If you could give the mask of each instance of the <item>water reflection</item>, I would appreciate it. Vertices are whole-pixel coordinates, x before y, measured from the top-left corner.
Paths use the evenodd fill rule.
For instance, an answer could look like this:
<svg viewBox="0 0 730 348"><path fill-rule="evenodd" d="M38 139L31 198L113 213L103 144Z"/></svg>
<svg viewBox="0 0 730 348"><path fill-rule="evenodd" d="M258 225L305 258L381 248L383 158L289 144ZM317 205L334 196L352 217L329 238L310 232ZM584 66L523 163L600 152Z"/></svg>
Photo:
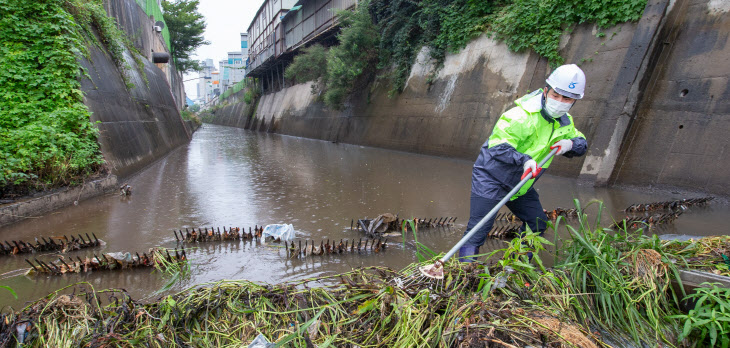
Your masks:
<svg viewBox="0 0 730 348"><path fill-rule="evenodd" d="M0 239L32 241L34 237L94 233L108 244L95 249L72 252L70 256L83 258L94 253L124 251L141 252L157 246L176 247L172 229L233 226L250 227L276 223L293 223L299 238L317 241L362 238L359 233L349 230L351 220L387 212L396 213L403 217L435 218L449 216L459 217L454 227L420 231L419 240L434 251L447 251L461 236L467 219L472 162L277 135L256 133L234 128L206 125L196 133L191 143L174 151L128 181L134 190L130 198L109 194L43 216L0 228ZM175 290L201 283L227 279L245 279L264 282L282 282L348 271L356 267L378 265L399 269L416 260L412 239L403 244L398 236L391 239L387 252L317 256L289 260L280 245L253 242L200 244L187 248L192 265L192 276L177 286ZM11 286L21 297L15 301L5 292L0 292L0 305L20 306L25 301L38 298L67 285L85 281L97 288L124 288L135 298L151 298L164 283L159 274L146 270L30 277L17 275L17 270L28 267L22 255L2 257L0 264L0 284ZM634 203L686 198L678 195L617 190L578 185L574 180L544 176L536 186L545 208L572 207L574 197L583 202L603 200L609 214L621 219L620 209ZM725 233L723 221L729 209L719 203L705 208L693 208L659 233L708 235ZM502 240L489 240L482 252L504 246ZM56 254L31 256L47 261L59 258Z"/></svg>

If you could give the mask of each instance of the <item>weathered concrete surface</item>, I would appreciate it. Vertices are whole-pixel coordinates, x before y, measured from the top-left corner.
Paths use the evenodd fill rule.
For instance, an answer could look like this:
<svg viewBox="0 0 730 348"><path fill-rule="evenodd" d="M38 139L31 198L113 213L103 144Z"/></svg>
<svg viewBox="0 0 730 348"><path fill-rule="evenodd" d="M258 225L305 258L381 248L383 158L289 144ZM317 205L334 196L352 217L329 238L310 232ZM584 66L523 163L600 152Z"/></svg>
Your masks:
<svg viewBox="0 0 730 348"><path fill-rule="evenodd" d="M137 5L136 1L132 0L104 0L104 6L107 12L110 16L115 18L119 26L127 35L134 45L136 49L150 61L153 61L152 57L154 52L163 53L170 53L161 34L156 32L153 28L155 22L145 14L142 8ZM171 92L175 100L178 110L182 110L185 102L185 92L181 74L179 74L171 60L170 63L162 63L154 64L164 73L171 88Z"/></svg>
<svg viewBox="0 0 730 348"><path fill-rule="evenodd" d="M588 179L599 185L605 185L614 169L620 148L632 117L636 112L651 71L648 69L652 64L658 48L662 46L659 40L661 28L665 21L665 16L670 0L649 0L643 16L634 31L630 46L626 53L622 55L621 65L616 67L619 72L616 80L610 86L610 90L603 91L603 95L608 97L606 105L599 119L597 129L589 144L589 150L580 174L583 179Z"/></svg>
<svg viewBox="0 0 730 348"><path fill-rule="evenodd" d="M286 134L436 155L475 159L480 147L487 139L495 122L502 113L514 105L513 100L530 91L542 87L549 72L547 61L530 52L513 53L503 44L484 35L474 40L464 49L457 54L448 55L443 68L431 84L426 80L431 68L426 51L422 51L412 70L405 90L395 98L388 97L389 84L382 81L376 82L351 98L343 111L329 110L312 95L308 84L297 85L262 97L257 108L254 128ZM604 114L607 107L610 88L619 77L621 62L616 62L615 56L624 57L630 48L637 23L627 23L611 29L606 37L597 39L595 27L587 25L577 26L570 37L566 37L563 43L563 52L569 62L581 63L589 78L585 99L580 101L571 112L579 129L591 140L596 130L597 118ZM583 158L568 160L560 157L551 168L552 173L577 177L583 165Z"/></svg>
<svg viewBox="0 0 730 348"><path fill-rule="evenodd" d="M178 146L187 143L191 136L179 114L177 103L171 91L166 72L161 70L149 60L142 58L140 62L144 65L139 68L129 52L125 52L125 61L131 67L124 72L134 86L128 89L120 71L109 54L95 46L90 46L90 60L81 59L81 63L86 69L91 79L81 78L81 88L85 95L84 102L92 113L92 120L100 130L99 141L105 160L115 174L122 177L132 174L159 158ZM158 33L146 34L151 28L153 23L134 0L111 0L104 5L133 39L141 53L153 48L159 49L162 38Z"/></svg>
<svg viewBox="0 0 730 348"><path fill-rule="evenodd" d="M568 63L578 63L586 73L588 81L586 95L571 111L578 129L586 135L590 150L584 158L557 158L551 168L551 174L580 178L597 184L657 184L686 187L730 195L721 163L730 160L730 140L722 135L730 130L730 124L726 120L730 104L727 83L730 72L730 46L726 44L730 35L730 2L715 0L649 0L642 19L636 23L626 23L602 31L606 36L598 37L596 27L585 24L577 26L561 40L561 53ZM430 85L426 79L432 68L426 51L421 52L403 92L394 98L387 97L388 81L377 80L351 97L341 111L327 109L311 92L309 84L296 85L261 97L253 120L245 127L263 131L436 155L474 159L497 119L520 96L542 86L550 70L546 61L532 52L512 53L502 44L482 35L460 52L447 56L445 65Z"/></svg>
<svg viewBox="0 0 730 348"><path fill-rule="evenodd" d="M242 128L249 128L248 122L251 122L254 109L254 105L249 105L244 102L245 89L238 92L231 95L223 101L221 105L207 115L205 117L205 122L213 124Z"/></svg>
<svg viewBox="0 0 730 348"><path fill-rule="evenodd" d="M75 202L94 197L113 190L117 189L117 176L111 175L106 178L95 180L78 187L60 189L59 191L39 197L27 199L11 204L0 205L0 226L6 225L20 220L38 218L45 213L71 205Z"/></svg>
<svg viewBox="0 0 730 348"><path fill-rule="evenodd" d="M730 1L704 0L677 0L668 16L667 23L662 33L661 49L640 107L634 118L630 132L623 143L622 152L612 179L614 183L671 185L690 187L721 194L730 194L726 165L730 160L730 138L726 137L730 129L730 90L727 85L730 74L730 46L727 41L730 34Z"/></svg>

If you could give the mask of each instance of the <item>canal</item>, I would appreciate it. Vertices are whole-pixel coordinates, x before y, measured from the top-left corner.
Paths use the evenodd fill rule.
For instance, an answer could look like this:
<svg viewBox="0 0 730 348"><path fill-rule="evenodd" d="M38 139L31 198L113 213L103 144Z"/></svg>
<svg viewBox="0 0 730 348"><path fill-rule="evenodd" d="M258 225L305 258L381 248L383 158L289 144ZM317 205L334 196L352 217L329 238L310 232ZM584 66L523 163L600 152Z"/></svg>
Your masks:
<svg viewBox="0 0 730 348"><path fill-rule="evenodd" d="M461 237L468 219L471 161L430 156L249 131L207 124L194 134L193 140L126 181L133 188L132 196L124 197L114 193L88 200L43 216L0 228L0 241L93 233L107 244L100 247L70 253L72 257L124 251L141 253L153 247L176 247L173 230L189 228L235 226L244 228L279 223L292 223L299 239L319 241L362 238L362 233L350 230L351 220L390 212L406 218L458 217L455 226L421 231L417 239L434 251L445 252ZM197 284L227 279L246 279L259 282L276 283L344 272L356 267L376 265L399 269L417 260L411 238L403 245L400 237L392 237L387 252L317 256L289 260L279 244L253 242L200 244L186 247L191 264L191 275L173 287L173 292ZM88 282L96 289L123 288L134 298L143 300L155 298L165 281L160 275L148 269L104 271L58 276L27 276L25 257L49 261L58 259L58 254L44 254L3 256L0 262L0 284L13 288L19 294L16 301L5 291L0 291L0 306L11 305L16 309L55 290L80 282ZM575 197L583 203L598 199L605 203L604 226L611 225L610 215L617 219L623 218L622 209L631 204L696 197L702 195L658 190L608 189L580 185L574 180L544 175L536 186L545 209L571 208ZM708 206L690 208L673 223L654 232L664 235L726 235L725 220L730 210L723 202L717 200ZM483 249L501 247L502 241L492 238Z"/></svg>

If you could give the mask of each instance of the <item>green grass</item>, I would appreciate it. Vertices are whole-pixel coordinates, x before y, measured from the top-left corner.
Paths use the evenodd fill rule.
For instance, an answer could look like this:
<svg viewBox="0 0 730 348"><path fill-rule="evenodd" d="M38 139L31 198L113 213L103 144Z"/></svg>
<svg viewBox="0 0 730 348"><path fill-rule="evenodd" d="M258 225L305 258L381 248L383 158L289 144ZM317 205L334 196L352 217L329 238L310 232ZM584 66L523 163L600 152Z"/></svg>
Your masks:
<svg viewBox="0 0 730 348"><path fill-rule="evenodd" d="M417 346L448 347L491 344L496 345L566 347L594 347L607 346L595 332L649 346L723 345L727 334L729 289L713 287L689 297L700 300L694 311L682 315L678 308L682 294L675 294L669 285L671 281L679 281L674 263L676 244L666 245L653 238L600 228L600 212L594 220L584 214L585 208L576 203L580 213L576 226L567 226L571 237L556 241L557 257L555 268L545 267L540 257L552 243L530 230L505 244L505 248L487 255L487 263L446 262L444 281L436 282L411 271L419 264L434 262L437 257L431 250L416 248L422 262L400 271L379 267L367 267L340 274L274 285L253 283L245 280L201 284L146 304L140 303L115 290L94 291L89 284L76 285L76 296L67 296L69 289L57 292L31 304L19 312L2 314L0 334L12 334L12 324L19 318L33 318L36 323L29 346L75 346L96 345L160 347L174 345L238 347L248 345L259 333L278 346L306 347L310 346L411 347ZM165 265L159 264L174 279L187 272L185 266ZM403 225L415 230L413 222L406 221ZM165 260L166 253L159 251L158 260ZM551 228L562 229L559 219ZM314 289L308 284L321 284ZM416 232L412 239L418 244Z"/></svg>

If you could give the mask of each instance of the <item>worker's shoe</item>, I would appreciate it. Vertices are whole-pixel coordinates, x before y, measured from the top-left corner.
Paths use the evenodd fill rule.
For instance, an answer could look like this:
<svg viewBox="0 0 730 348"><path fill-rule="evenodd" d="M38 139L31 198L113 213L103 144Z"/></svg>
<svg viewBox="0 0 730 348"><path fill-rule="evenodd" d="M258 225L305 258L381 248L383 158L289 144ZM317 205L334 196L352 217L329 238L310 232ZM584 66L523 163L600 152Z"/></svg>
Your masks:
<svg viewBox="0 0 730 348"><path fill-rule="evenodd" d="M459 261L462 262L475 262L478 260L474 257L469 257L472 256L477 255L479 252L479 248L478 246L470 245L463 245L459 250Z"/></svg>

